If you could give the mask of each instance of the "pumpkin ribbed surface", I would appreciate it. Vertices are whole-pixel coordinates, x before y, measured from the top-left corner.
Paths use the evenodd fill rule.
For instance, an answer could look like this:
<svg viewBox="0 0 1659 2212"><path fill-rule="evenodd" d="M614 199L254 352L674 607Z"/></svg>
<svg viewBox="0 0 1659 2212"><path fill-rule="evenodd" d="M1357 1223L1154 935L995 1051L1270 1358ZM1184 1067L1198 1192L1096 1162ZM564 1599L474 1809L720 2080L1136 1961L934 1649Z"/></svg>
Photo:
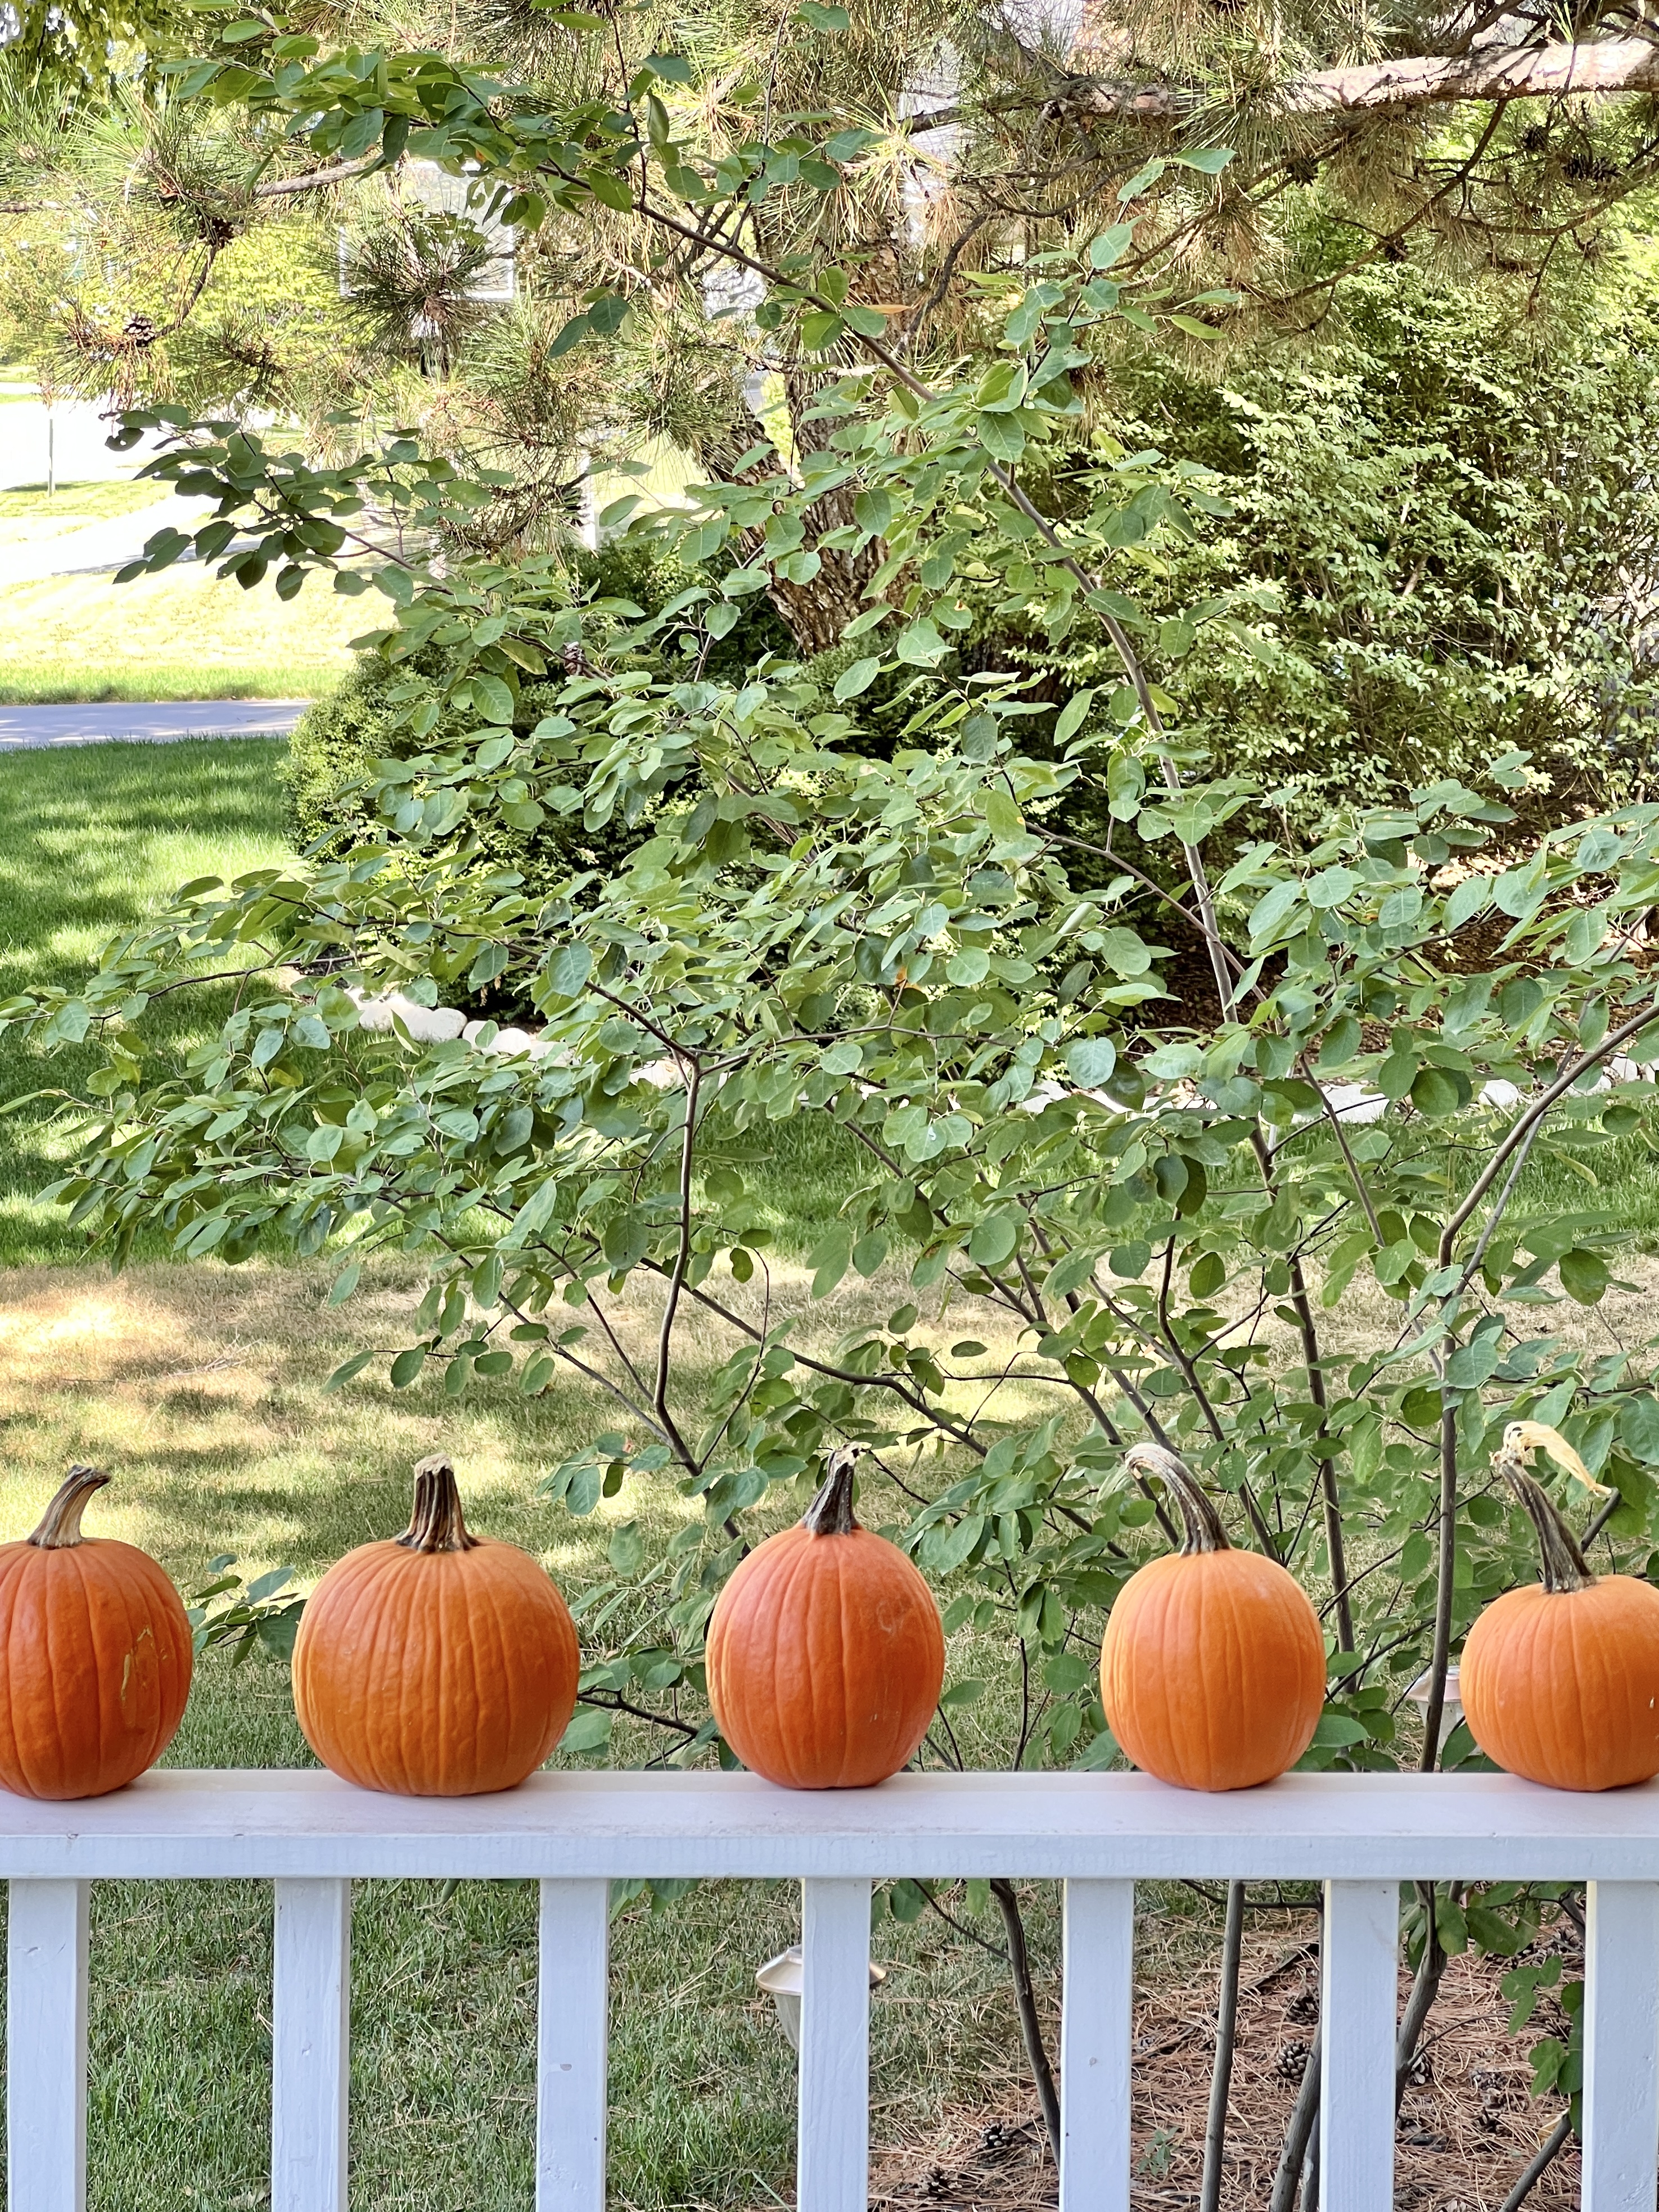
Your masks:
<svg viewBox="0 0 1659 2212"><path fill-rule="evenodd" d="M804 1790L871 1786L899 1771L917 1751L933 1717L943 1681L945 1648L938 1607L922 1576L896 1546L856 1525L818 1534L806 1522L769 1539L739 1565L722 1592L710 1622L706 1656L709 1699L725 1739L747 1768L781 1785ZM850 1521L850 1466L845 1516Z"/></svg>
<svg viewBox="0 0 1659 2212"><path fill-rule="evenodd" d="M122 1541L80 1537L79 1514L91 1492L107 1478L76 1469L88 1486L72 1502L66 1538L43 1541L46 1522L35 1538L0 1547L0 1783L13 1792L38 1799L70 1800L104 1795L131 1782L155 1764L175 1735L187 1703L193 1660L191 1632L181 1601L167 1575L147 1553Z"/></svg>
<svg viewBox="0 0 1659 2212"><path fill-rule="evenodd" d="M1325 1700L1325 1652L1318 1619L1310 1601L1285 1569L1260 1555L1227 1549L1166 1556L1147 1563L1131 1577L1113 1605L1102 1648L1102 1693L1108 1722L1121 1747L1136 1765L1171 1784L1196 1790L1225 1790L1255 1786L1290 1769L1311 1742Z"/></svg>
<svg viewBox="0 0 1659 2212"><path fill-rule="evenodd" d="M1574 1590L1533 1587L1509 1591L1489 1604L1471 1629L1462 1656L1459 1680L1465 1716L1480 1750L1510 1773L1561 1790L1600 1790L1646 1781L1659 1773L1659 1591L1632 1577L1609 1575Z"/></svg>
<svg viewBox="0 0 1659 2212"><path fill-rule="evenodd" d="M449 1487L444 1517L465 1548L424 1548L416 1536L362 1545L328 1571L307 1604L295 1648L293 1680L296 1713L308 1744L331 1770L362 1787L414 1796L465 1796L514 1788L544 1762L561 1738L574 1709L580 1666L576 1630L560 1593L539 1564L513 1546L469 1536L462 1527L447 1462L434 1462Z"/></svg>

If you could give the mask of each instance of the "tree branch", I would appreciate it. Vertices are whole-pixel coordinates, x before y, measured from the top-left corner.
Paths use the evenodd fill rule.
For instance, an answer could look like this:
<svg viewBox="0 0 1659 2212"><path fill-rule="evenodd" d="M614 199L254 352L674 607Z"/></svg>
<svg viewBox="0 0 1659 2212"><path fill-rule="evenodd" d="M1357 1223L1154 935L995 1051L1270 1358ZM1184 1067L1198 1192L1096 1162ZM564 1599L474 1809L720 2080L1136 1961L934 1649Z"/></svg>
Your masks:
<svg viewBox="0 0 1659 2212"><path fill-rule="evenodd" d="M1313 72L1279 88L1275 108L1280 116L1321 116L1413 108L1429 105L1575 94L1606 96L1659 89L1659 46L1644 37L1583 43L1476 46L1459 55L1410 57L1370 64ZM1199 89L1076 77L1043 102L1047 111L1156 125L1180 118L1205 104L1206 94ZM975 119L979 110L954 105L903 118L907 131L919 134Z"/></svg>
<svg viewBox="0 0 1659 2212"><path fill-rule="evenodd" d="M365 175L383 164L380 149L356 161L340 162L290 177L263 180L252 187L252 197L257 200L272 199L328 188Z"/></svg>

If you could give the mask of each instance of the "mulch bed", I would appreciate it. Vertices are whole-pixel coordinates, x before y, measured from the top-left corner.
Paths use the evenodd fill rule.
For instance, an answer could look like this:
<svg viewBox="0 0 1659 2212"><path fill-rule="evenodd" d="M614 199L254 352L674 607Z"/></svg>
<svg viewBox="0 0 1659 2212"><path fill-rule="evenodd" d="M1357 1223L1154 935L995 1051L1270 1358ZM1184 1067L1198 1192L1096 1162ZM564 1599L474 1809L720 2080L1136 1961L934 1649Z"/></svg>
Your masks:
<svg viewBox="0 0 1659 2212"><path fill-rule="evenodd" d="M1561 2114L1559 2100L1531 2098L1528 2050L1540 2034L1565 2034L1565 2020L1547 1992L1525 2033L1511 2039L1499 1982L1510 1961L1461 1958L1449 1962L1401 2108L1396 2150L1395 2205L1399 2212L1496 2212ZM1222 2205L1235 2212L1265 2212L1285 2125L1318 2016L1317 1952L1277 1928L1246 1938ZM1133 2204L1144 2208L1196 2206L1213 2053L1215 1984L1210 1972L1186 1979L1159 1975L1137 2002ZM880 2154L872 2167L871 2207L912 2212L921 2203L960 2208L960 2212L1036 2212L1056 2203L1055 2173L1029 2094L1006 2108L954 2112L929 2139ZM1556 2158L1527 2199L1528 2212L1565 2212L1579 2203L1578 2148L1572 2143ZM1583 1971L1573 1929L1565 1926L1539 1948L1564 1950L1564 1978Z"/></svg>

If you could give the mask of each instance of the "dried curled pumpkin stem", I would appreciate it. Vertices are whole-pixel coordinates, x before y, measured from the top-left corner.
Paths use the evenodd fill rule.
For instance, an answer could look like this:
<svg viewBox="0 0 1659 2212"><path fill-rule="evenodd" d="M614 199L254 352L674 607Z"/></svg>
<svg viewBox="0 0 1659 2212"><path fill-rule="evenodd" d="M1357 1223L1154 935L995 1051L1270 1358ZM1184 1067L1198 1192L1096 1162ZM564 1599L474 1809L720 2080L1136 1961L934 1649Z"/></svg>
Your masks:
<svg viewBox="0 0 1659 2212"><path fill-rule="evenodd" d="M1539 1540L1544 1589L1550 1593L1570 1592L1589 1587L1596 1578L1588 1565L1576 1535L1525 1463L1529 1452L1542 1448L1593 1492L1607 1497L1613 1493L1590 1476L1580 1455L1559 1431L1537 1421L1522 1420L1507 1425L1493 1468L1508 1484L1532 1521Z"/></svg>
<svg viewBox="0 0 1659 2212"><path fill-rule="evenodd" d="M45 1549L71 1548L86 1540L80 1523L89 1498L112 1480L108 1474L88 1466L75 1464L49 1504L37 1528L27 1540L33 1546Z"/></svg>
<svg viewBox="0 0 1659 2212"><path fill-rule="evenodd" d="M1503 1450L1496 1461L1497 1472L1505 1480L1533 1522L1538 1540L1545 1590L1553 1593L1571 1592L1589 1587L1596 1579L1584 1559L1576 1536L1536 1479L1527 1471L1517 1455Z"/></svg>
<svg viewBox="0 0 1659 2212"><path fill-rule="evenodd" d="M853 1511L853 1485L857 1451L849 1446L831 1454L826 1464L826 1478L802 1519L801 1525L815 1535L852 1534L859 1526Z"/></svg>
<svg viewBox="0 0 1659 2212"><path fill-rule="evenodd" d="M1176 1455L1160 1446L1147 1443L1133 1446L1125 1456L1124 1465L1132 1471L1160 1477L1175 1496L1183 1522L1184 1539L1181 1548L1182 1556L1219 1552L1231 1548L1218 1510L1188 1467Z"/></svg>
<svg viewBox="0 0 1659 2212"><path fill-rule="evenodd" d="M410 1528L396 1541L402 1547L422 1553L457 1553L476 1547L478 1540L466 1530L452 1462L446 1455L434 1455L420 1462L414 1469L414 1502Z"/></svg>

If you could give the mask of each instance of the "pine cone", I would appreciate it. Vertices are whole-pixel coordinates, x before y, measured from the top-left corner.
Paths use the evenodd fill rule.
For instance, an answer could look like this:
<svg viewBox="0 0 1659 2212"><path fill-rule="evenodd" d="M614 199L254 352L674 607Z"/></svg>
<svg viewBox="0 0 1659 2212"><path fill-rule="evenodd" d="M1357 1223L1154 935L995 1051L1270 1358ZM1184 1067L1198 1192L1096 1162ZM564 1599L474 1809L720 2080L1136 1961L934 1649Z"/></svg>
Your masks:
<svg viewBox="0 0 1659 2212"><path fill-rule="evenodd" d="M1277 2055L1274 2070L1279 2079L1288 2081L1300 2081L1304 2073L1310 2047L1306 2040L1292 2039L1282 2046Z"/></svg>
<svg viewBox="0 0 1659 2212"><path fill-rule="evenodd" d="M1317 1988L1313 1984L1307 1984L1298 1990L1286 2004L1285 2017L1289 2021L1305 2025L1310 2025L1318 2020L1320 2013L1320 1998Z"/></svg>
<svg viewBox="0 0 1659 2212"><path fill-rule="evenodd" d="M156 325L152 317L143 313L137 313L128 319L124 327L123 336L138 349L146 349L154 343L158 334Z"/></svg>

